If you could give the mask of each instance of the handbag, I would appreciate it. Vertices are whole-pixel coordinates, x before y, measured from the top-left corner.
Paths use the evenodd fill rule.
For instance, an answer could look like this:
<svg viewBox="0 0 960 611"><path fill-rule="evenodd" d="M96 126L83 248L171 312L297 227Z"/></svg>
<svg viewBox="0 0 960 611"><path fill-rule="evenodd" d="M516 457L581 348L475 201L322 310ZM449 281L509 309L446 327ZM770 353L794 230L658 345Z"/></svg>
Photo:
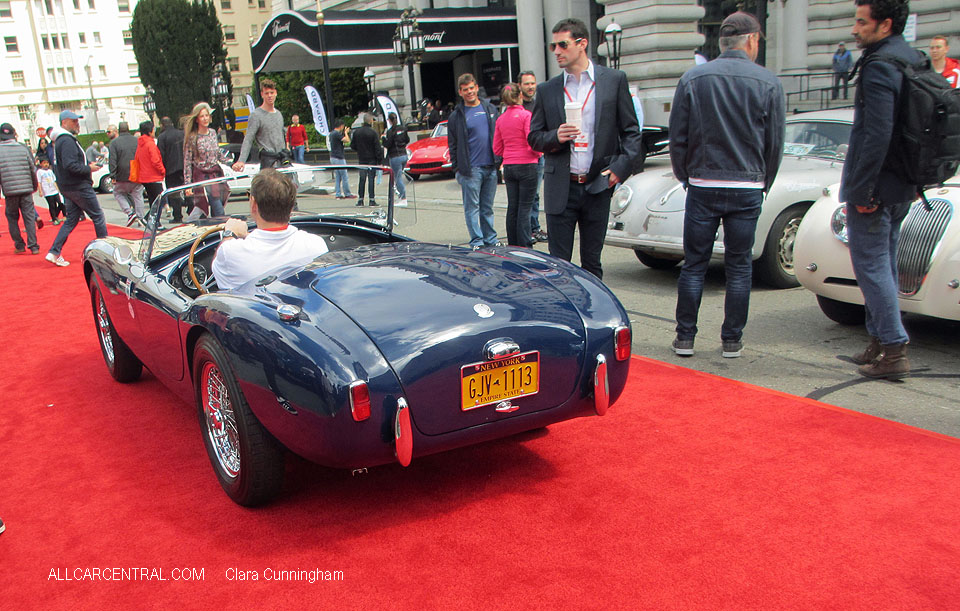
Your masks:
<svg viewBox="0 0 960 611"><path fill-rule="evenodd" d="M139 162L136 158L131 160L129 166L129 174L128 178L129 182L138 183L139 181Z"/></svg>

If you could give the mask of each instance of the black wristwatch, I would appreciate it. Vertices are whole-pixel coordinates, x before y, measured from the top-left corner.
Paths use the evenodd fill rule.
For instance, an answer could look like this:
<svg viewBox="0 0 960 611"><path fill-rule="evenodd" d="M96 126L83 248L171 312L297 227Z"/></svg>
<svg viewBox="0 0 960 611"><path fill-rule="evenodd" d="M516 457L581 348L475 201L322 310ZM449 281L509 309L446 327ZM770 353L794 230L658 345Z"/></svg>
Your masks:
<svg viewBox="0 0 960 611"><path fill-rule="evenodd" d="M232 238L236 236L235 235L234 232L228 229L224 229L222 232L222 239Z"/></svg>

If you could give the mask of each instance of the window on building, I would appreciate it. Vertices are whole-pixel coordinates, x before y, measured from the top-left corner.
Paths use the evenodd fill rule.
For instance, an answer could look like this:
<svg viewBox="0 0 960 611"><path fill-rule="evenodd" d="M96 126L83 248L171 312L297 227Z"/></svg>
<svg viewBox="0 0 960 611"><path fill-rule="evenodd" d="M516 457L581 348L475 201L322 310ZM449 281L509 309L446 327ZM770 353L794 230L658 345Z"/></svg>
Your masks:
<svg viewBox="0 0 960 611"><path fill-rule="evenodd" d="M66 83L66 79L65 72L64 68L58 68L57 71L58 78L59 82L64 83Z"/></svg>
<svg viewBox="0 0 960 611"><path fill-rule="evenodd" d="M68 35L64 33L64 34L59 35L62 41L62 46L65 50L70 48Z"/></svg>
<svg viewBox="0 0 960 611"><path fill-rule="evenodd" d="M41 36L42 46L44 50L49 50L50 48L50 43L49 39L47 35L43 35Z"/></svg>
<svg viewBox="0 0 960 611"><path fill-rule="evenodd" d="M101 37L100 32L95 32L93 33L94 43L97 45L101 45Z"/></svg>
<svg viewBox="0 0 960 611"><path fill-rule="evenodd" d="M53 5L52 0L44 0L44 5L46 12L47 15L54 15Z"/></svg>
<svg viewBox="0 0 960 611"><path fill-rule="evenodd" d="M100 78L103 80L107 79L107 71L105 66L100 64L99 69Z"/></svg>
<svg viewBox="0 0 960 611"><path fill-rule="evenodd" d="M19 120L22 122L30 122L31 108L29 105L17 105Z"/></svg>
<svg viewBox="0 0 960 611"><path fill-rule="evenodd" d="M18 44L16 36L7 36L9 37L4 37L4 41L7 53L14 54L19 52Z"/></svg>
<svg viewBox="0 0 960 611"><path fill-rule="evenodd" d="M96 10L95 1L96 0L88 0L88 8L92 11Z"/></svg>
<svg viewBox="0 0 960 611"><path fill-rule="evenodd" d="M82 32L81 31L78 35L80 45L82 46L86 45L86 33Z"/></svg>
<svg viewBox="0 0 960 611"><path fill-rule="evenodd" d="M68 81L71 83L76 83L76 79L75 70L72 66L67 68L67 73Z"/></svg>
<svg viewBox="0 0 960 611"><path fill-rule="evenodd" d="M121 13L130 13L130 7L129 0L118 0L117 5L118 3L118 11Z"/></svg>
<svg viewBox="0 0 960 611"><path fill-rule="evenodd" d="M251 8L256 8L257 4L257 0L248 0L248 7Z"/></svg>
<svg viewBox="0 0 960 611"><path fill-rule="evenodd" d="M229 11L232 10L231 0L221 0L220 5L221 3L221 9L225 11Z"/></svg>
<svg viewBox="0 0 960 611"><path fill-rule="evenodd" d="M50 37L52 42L52 45L53 49L60 49L60 41L58 35L54 34L53 33Z"/></svg>
<svg viewBox="0 0 960 611"><path fill-rule="evenodd" d="M125 30L123 33L123 37L124 45L129 47L133 47L133 43L132 32L129 30Z"/></svg>
<svg viewBox="0 0 960 611"><path fill-rule="evenodd" d="M137 78L139 75L138 63L129 63L128 66L128 76L131 78Z"/></svg>
<svg viewBox="0 0 960 611"><path fill-rule="evenodd" d="M23 71L11 71L11 78L14 87L25 88L25 77Z"/></svg>
<svg viewBox="0 0 960 611"><path fill-rule="evenodd" d="M48 68L47 70L48 80L49 82L54 84L56 83L55 72L52 68Z"/></svg>
<svg viewBox="0 0 960 611"><path fill-rule="evenodd" d="M259 24L252 24L250 27L250 37L252 38L256 38L259 34Z"/></svg>
<svg viewBox="0 0 960 611"><path fill-rule="evenodd" d="M236 37L235 26L231 25L224 25L223 30L224 38L225 42L236 42Z"/></svg>
<svg viewBox="0 0 960 611"><path fill-rule="evenodd" d="M75 11L80 11L81 7L80 6L80 0L73 0L73 6Z"/></svg>
<svg viewBox="0 0 960 611"><path fill-rule="evenodd" d="M0 18L12 18L12 14L11 3L9 0L0 1Z"/></svg>
<svg viewBox="0 0 960 611"><path fill-rule="evenodd" d="M266 0L258 0L258 8L262 10L266 8Z"/></svg>
<svg viewBox="0 0 960 611"><path fill-rule="evenodd" d="M239 59L236 57L227 57L227 61L230 72L235 72L239 71Z"/></svg>

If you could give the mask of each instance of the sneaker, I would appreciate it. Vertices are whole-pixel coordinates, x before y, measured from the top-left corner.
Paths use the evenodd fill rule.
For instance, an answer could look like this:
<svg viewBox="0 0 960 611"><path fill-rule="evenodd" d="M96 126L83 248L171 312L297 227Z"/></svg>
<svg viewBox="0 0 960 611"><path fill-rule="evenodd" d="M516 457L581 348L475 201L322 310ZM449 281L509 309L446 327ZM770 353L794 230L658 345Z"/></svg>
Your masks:
<svg viewBox="0 0 960 611"><path fill-rule="evenodd" d="M395 203L395 206L400 207L406 207L408 206L408 202L406 198L402 198Z"/></svg>
<svg viewBox="0 0 960 611"><path fill-rule="evenodd" d="M52 219L52 224L55 225L59 225L63 222L58 218L56 219Z"/></svg>
<svg viewBox="0 0 960 611"><path fill-rule="evenodd" d="M0 521L0 533L3 533L5 529L5 526L1 518Z"/></svg>
<svg viewBox="0 0 960 611"><path fill-rule="evenodd" d="M59 255L54 255L51 251L46 255L45 259L50 262L58 266L65 267L71 264L63 258L63 257Z"/></svg>
<svg viewBox="0 0 960 611"><path fill-rule="evenodd" d="M548 242L548 236L546 232L541 230L537 230L539 231L535 231L533 235L536 242Z"/></svg>
<svg viewBox="0 0 960 611"><path fill-rule="evenodd" d="M42 229L44 225L44 223L41 218L37 218L36 221L37 229Z"/></svg>
<svg viewBox="0 0 960 611"><path fill-rule="evenodd" d="M35 247L30 249L30 253L33 255L38 255L39 253L39 248L37 247Z"/></svg>
<svg viewBox="0 0 960 611"><path fill-rule="evenodd" d="M694 355L694 339L683 340L678 337L672 342L672 348L676 355L687 357Z"/></svg>
<svg viewBox="0 0 960 611"><path fill-rule="evenodd" d="M360 207L361 207L364 205L363 200L358 200L355 206Z"/></svg>
<svg viewBox="0 0 960 611"><path fill-rule="evenodd" d="M15 254L24 254L27 252L26 251L25 247L21 247L15 247Z"/></svg>
<svg viewBox="0 0 960 611"><path fill-rule="evenodd" d="M128 218L126 224L127 227L129 227L140 220L139 219L134 211L132 211L128 213Z"/></svg>
<svg viewBox="0 0 960 611"><path fill-rule="evenodd" d="M741 356L742 348L742 342L734 340L722 340L722 357L727 358L737 358Z"/></svg>
<svg viewBox="0 0 960 611"><path fill-rule="evenodd" d="M377 207L378 205L374 200L370 200L369 205L373 207Z"/></svg>

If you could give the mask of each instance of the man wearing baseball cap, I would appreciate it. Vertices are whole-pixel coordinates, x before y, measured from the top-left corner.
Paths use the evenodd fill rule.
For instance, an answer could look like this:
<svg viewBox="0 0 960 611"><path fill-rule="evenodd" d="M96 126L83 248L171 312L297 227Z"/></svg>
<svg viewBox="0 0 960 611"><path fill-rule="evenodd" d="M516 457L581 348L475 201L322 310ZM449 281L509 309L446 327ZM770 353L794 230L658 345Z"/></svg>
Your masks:
<svg viewBox="0 0 960 611"><path fill-rule="evenodd" d="M752 253L757 222L765 192L769 191L780 166L785 128L785 100L781 83L773 73L755 63L762 35L760 25L753 15L738 11L723 20L719 33L720 56L714 60L691 68L681 78L676 91L669 120L670 154L674 174L687 190L683 235L685 258L678 282L677 325L673 349L678 356L692 356L704 280L719 225L723 223L724 261L726 276L725 314L721 329L722 357L732 358L741 356L743 328L746 324L752 278Z"/></svg>
<svg viewBox="0 0 960 611"><path fill-rule="evenodd" d="M79 132L79 120L83 116L68 110L60 112L60 128L54 129L53 135L55 140L55 171L58 185L65 201L66 220L62 225L45 259L58 266L66 266L70 263L64 259L60 253L70 234L79 222L84 212L93 221L97 238L107 237L107 231L105 218L92 186L92 173L99 170L100 166L95 163L87 164L85 153L76 136Z"/></svg>
<svg viewBox="0 0 960 611"><path fill-rule="evenodd" d="M10 123L3 123L0 127L0 189L5 200L5 212L11 237L17 254L25 254L28 247L31 254L39 254L39 247L37 241L37 217L32 195L38 188L38 180L32 153L28 147L16 141L16 132ZM22 214L27 240L25 244L19 229L19 219Z"/></svg>

